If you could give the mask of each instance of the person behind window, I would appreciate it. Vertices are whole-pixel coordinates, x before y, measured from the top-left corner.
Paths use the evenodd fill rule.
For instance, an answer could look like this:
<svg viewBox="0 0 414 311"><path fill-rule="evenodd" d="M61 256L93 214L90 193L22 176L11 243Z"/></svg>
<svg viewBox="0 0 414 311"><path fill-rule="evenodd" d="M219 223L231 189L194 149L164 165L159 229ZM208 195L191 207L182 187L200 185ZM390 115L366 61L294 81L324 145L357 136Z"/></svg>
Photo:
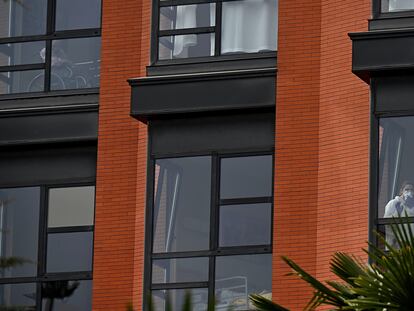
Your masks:
<svg viewBox="0 0 414 311"><path fill-rule="evenodd" d="M404 181L400 189L399 195L387 203L385 210L384 217L386 218L404 216L406 213L409 217L414 216L414 183L408 181ZM386 228L386 241L394 247L398 247L393 231L388 225ZM414 230L413 225L410 229Z"/></svg>

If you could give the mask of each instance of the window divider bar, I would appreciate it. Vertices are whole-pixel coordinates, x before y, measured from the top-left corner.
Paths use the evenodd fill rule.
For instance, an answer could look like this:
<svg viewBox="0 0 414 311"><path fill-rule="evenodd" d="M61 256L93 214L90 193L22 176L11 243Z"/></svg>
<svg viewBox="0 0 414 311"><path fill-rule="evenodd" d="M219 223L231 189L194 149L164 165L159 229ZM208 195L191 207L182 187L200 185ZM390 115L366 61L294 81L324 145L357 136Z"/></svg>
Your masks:
<svg viewBox="0 0 414 311"><path fill-rule="evenodd" d="M273 197L254 197L250 198L245 198L225 199L221 199L220 201L220 205L230 205L249 204L268 203L272 203L273 201Z"/></svg>
<svg viewBox="0 0 414 311"><path fill-rule="evenodd" d="M0 66L0 72L6 72L23 71L32 70L45 69L45 63L35 63L31 64L14 65L4 66Z"/></svg>
<svg viewBox="0 0 414 311"><path fill-rule="evenodd" d="M208 286L208 282L183 282L181 283L161 283L151 284L151 290L155 290L174 289L181 289L200 288L207 288Z"/></svg>
<svg viewBox="0 0 414 311"><path fill-rule="evenodd" d="M78 38L97 37L101 36L101 29L97 28L92 28L90 29L85 29L71 30L59 31L54 33L41 35L25 36L14 37L0 38L0 44L8 44L29 42L42 41L50 40L55 39L71 39Z"/></svg>
<svg viewBox="0 0 414 311"><path fill-rule="evenodd" d="M87 226L77 226L59 227L55 227L49 228L47 229L47 233L65 233L84 232L91 232L94 230L94 226L89 226L91 225Z"/></svg>
<svg viewBox="0 0 414 311"><path fill-rule="evenodd" d="M159 31L159 35L160 37L181 35L192 34L193 34L214 33L215 29L215 27L199 27L197 28L178 29L172 30L165 30Z"/></svg>
<svg viewBox="0 0 414 311"><path fill-rule="evenodd" d="M165 1L159 1L160 8L161 7L165 7L174 6L185 5L198 4L202 4L215 3L219 1L203 0L167 0Z"/></svg>
<svg viewBox="0 0 414 311"><path fill-rule="evenodd" d="M192 251L182 252L160 253L156 253L151 255L152 260L161 259L191 258L196 257L207 257L225 255L239 255L261 253L268 253L272 251L272 247L269 243L265 245L253 245L225 247L219 248L218 246L216 250L202 251Z"/></svg>
<svg viewBox="0 0 414 311"><path fill-rule="evenodd" d="M219 234L218 230L219 226L219 193L220 185L219 187L220 177L220 159L217 153L212 154L211 181L211 203L210 236L210 249L216 250L218 246L218 240ZM215 278L215 257L211 256L209 259L209 273L208 296L208 301L209 307L214 307L215 301L215 286L214 282Z"/></svg>
<svg viewBox="0 0 414 311"><path fill-rule="evenodd" d="M215 50L214 54L215 56L219 56L221 53L221 43L222 23L222 2L220 1L216 3L216 7L215 26L216 24L215 33Z"/></svg>
<svg viewBox="0 0 414 311"><path fill-rule="evenodd" d="M379 218L377 221L377 225L386 225L395 224L400 225L399 221L393 218ZM409 217L405 218L404 216L403 224L405 224L404 220L406 219L407 220L411 223L411 222L414 223L414 217Z"/></svg>
<svg viewBox="0 0 414 311"><path fill-rule="evenodd" d="M53 41L49 40L47 41L46 42L45 64L46 66L45 69L44 88L44 92L46 92L50 91L51 87L50 88L51 76L51 70L52 50L52 42Z"/></svg>

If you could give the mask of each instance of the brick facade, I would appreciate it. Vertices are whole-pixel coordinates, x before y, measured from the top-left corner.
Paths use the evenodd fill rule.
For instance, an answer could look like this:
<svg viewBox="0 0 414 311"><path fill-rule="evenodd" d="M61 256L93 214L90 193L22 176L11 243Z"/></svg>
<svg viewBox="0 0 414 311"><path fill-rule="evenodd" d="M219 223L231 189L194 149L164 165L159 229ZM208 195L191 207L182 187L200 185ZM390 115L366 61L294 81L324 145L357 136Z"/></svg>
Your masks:
<svg viewBox="0 0 414 311"><path fill-rule="evenodd" d="M360 254L368 237L369 92L368 86L351 73L351 42L347 36L348 32L365 30L370 13L370 1L329 1L279 0L279 34L276 99L275 202L274 224L273 295L277 301L299 311L312 293L302 281L284 275L290 271L278 257L287 255L321 278L329 278L328 261L333 252L339 250ZM103 1L101 82L96 203L93 310L124 310L127 303L133 302L136 311L141 309L142 301L146 175L146 126L130 117L130 89L126 79L145 75L145 66L149 64L151 1Z"/></svg>

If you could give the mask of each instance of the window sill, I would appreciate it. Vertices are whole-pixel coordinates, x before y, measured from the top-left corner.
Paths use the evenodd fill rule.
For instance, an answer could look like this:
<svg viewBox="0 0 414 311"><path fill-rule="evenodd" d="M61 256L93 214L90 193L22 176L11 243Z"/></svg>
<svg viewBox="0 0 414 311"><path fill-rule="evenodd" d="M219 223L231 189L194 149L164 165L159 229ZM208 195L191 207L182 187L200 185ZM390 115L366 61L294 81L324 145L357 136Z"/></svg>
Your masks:
<svg viewBox="0 0 414 311"><path fill-rule="evenodd" d="M165 60L156 62L156 63L147 67L147 76L156 76L180 74L193 73L215 72L220 71L238 70L251 69L276 68L277 60L277 51L270 52L251 54L241 54L225 55L218 57L208 57L185 59Z"/></svg>
<svg viewBox="0 0 414 311"><path fill-rule="evenodd" d="M384 30L389 29L410 28L414 28L414 11L406 11L404 12L398 12L382 13L369 20L369 30Z"/></svg>
<svg viewBox="0 0 414 311"><path fill-rule="evenodd" d="M27 93L23 93L0 95L0 105L1 103L0 113L12 111L22 111L43 108L51 109L57 108L61 108L69 106L97 106L99 102L99 88L94 88L92 89L66 90L49 92Z"/></svg>

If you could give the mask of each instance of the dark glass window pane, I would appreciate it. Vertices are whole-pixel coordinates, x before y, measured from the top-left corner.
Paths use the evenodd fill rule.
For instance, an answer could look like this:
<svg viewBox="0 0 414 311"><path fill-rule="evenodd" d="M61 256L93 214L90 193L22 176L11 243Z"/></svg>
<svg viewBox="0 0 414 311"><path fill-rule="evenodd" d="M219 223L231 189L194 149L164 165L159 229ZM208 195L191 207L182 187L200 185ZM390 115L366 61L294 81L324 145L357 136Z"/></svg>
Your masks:
<svg viewBox="0 0 414 311"><path fill-rule="evenodd" d="M222 13L222 22L221 53L251 53L267 51L275 51L277 48L278 0L244 0L242 1L235 1L223 2Z"/></svg>
<svg viewBox="0 0 414 311"><path fill-rule="evenodd" d="M211 157L183 157L157 160L156 165L154 209L154 227L153 252L163 252L186 251L204 250L209 248L210 211Z"/></svg>
<svg viewBox="0 0 414 311"><path fill-rule="evenodd" d="M9 94L29 92L40 92L44 90L44 70L28 70L24 71L2 72L0 74L0 94Z"/></svg>
<svg viewBox="0 0 414 311"><path fill-rule="evenodd" d="M254 293L259 293L267 298L271 298L271 274L272 258L271 254L262 254L260 255L248 255L230 256L216 257L216 264L215 294L216 304L216 309L223 310L239 310L254 309L249 301L248 296Z"/></svg>
<svg viewBox="0 0 414 311"><path fill-rule="evenodd" d="M46 22L47 0L35 0L31 1L23 0L2 0L0 3L0 37L10 37L31 35L46 34Z"/></svg>
<svg viewBox="0 0 414 311"><path fill-rule="evenodd" d="M382 12L386 13L387 12L394 12L410 10L414 10L414 0L382 0L381 3Z"/></svg>
<svg viewBox="0 0 414 311"><path fill-rule="evenodd" d="M84 29L85 28L99 28L101 21L101 0L56 0L56 30Z"/></svg>
<svg viewBox="0 0 414 311"><path fill-rule="evenodd" d="M54 188L49 190L48 225L50 227L83 226L93 225L94 221L94 206L95 186L84 186L82 187Z"/></svg>
<svg viewBox="0 0 414 311"><path fill-rule="evenodd" d="M18 257L26 261L23 265L19 265L5 269L0 270L0 277L23 277L36 276L37 266L38 242L39 211L40 199L40 189L36 187L24 188L2 189L0 191L0 257Z"/></svg>
<svg viewBox="0 0 414 311"><path fill-rule="evenodd" d="M244 204L242 205L228 205L220 207L219 236L219 246L230 246L257 245L270 244L271 232L271 204Z"/></svg>
<svg viewBox="0 0 414 311"><path fill-rule="evenodd" d="M83 271L88 271L92 270L93 237L93 232L77 232L75 233L57 233L48 235L47 254L47 272L60 272Z"/></svg>
<svg viewBox="0 0 414 311"><path fill-rule="evenodd" d="M152 300L154 304L155 311L163 311L167 310L166 306L167 302L168 302L174 311L181 310L183 305L184 299L186 292L190 294L192 303L192 310L196 311L203 311L207 310L208 296L208 292L207 288L198 288L196 289L185 289L163 290L158 290L152 291Z"/></svg>
<svg viewBox="0 0 414 311"><path fill-rule="evenodd" d="M225 158L221 160L221 168L220 195L221 199L255 197L264 197L272 195L272 155L265 155L263 156L240 157L230 158Z"/></svg>
<svg viewBox="0 0 414 311"><path fill-rule="evenodd" d="M42 311L61 311L68 310L87 311L92 310L92 305L91 301L92 293L92 281L88 280L84 280L80 281L59 281L43 283L42 286Z"/></svg>
<svg viewBox="0 0 414 311"><path fill-rule="evenodd" d="M45 45L44 41L38 41L34 42L17 43L9 44L0 44L0 66L5 66L18 65L38 63L44 63L44 57L42 57L44 51Z"/></svg>
<svg viewBox="0 0 414 311"><path fill-rule="evenodd" d="M395 234L390 225L379 225L378 227L378 231L385 239L388 244L397 249L401 248L400 247L399 243L397 241L398 234L399 233ZM400 230L402 234L407 234L405 235L410 236L410 229L413 234L414 232L414 223L410 223L412 224L397 225L398 230ZM379 239L378 240L378 246L382 249L388 250L388 246L387 248L384 243Z"/></svg>
<svg viewBox="0 0 414 311"><path fill-rule="evenodd" d="M207 33L205 34L195 34L183 35L160 37L159 40L159 59L162 60L180 59L181 58L197 57L214 56L214 33Z"/></svg>
<svg viewBox="0 0 414 311"><path fill-rule="evenodd" d="M36 311L36 284L32 283L20 283L18 284L6 284L0 285L0 310L13 310Z"/></svg>
<svg viewBox="0 0 414 311"><path fill-rule="evenodd" d="M209 258L179 258L177 259L170 259L154 260L152 268L152 283L167 283L190 282L197 282L208 281L209 262Z"/></svg>
<svg viewBox="0 0 414 311"><path fill-rule="evenodd" d="M379 168L378 217L391 217L405 214L406 211L409 216L414 216L414 167L411 162L414 156L414 142L411 138L414 128L414 117L400 117L396 118L386 118L380 119L379 143L380 147L379 164Z"/></svg>
<svg viewBox="0 0 414 311"><path fill-rule="evenodd" d="M215 3L210 3L208 4L196 4L179 6L163 7L160 8L160 30L181 29L201 27L207 27L215 25Z"/></svg>
<svg viewBox="0 0 414 311"><path fill-rule="evenodd" d="M100 37L90 37L92 38L87 38L60 40L53 41L52 46L52 62L51 85L52 90L90 88L99 87L100 69L100 51L101 41Z"/></svg>

